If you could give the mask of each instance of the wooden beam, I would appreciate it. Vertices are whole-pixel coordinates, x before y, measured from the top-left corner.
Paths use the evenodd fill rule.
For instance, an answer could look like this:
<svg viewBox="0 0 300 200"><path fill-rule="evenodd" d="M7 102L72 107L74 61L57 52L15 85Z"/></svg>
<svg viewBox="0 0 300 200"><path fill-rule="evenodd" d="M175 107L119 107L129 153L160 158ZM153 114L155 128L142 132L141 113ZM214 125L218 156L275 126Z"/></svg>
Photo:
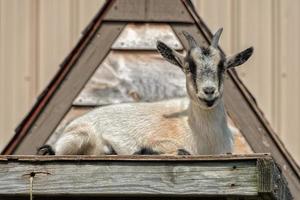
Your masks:
<svg viewBox="0 0 300 200"><path fill-rule="evenodd" d="M45 157L37 156L0 156L0 198L3 199L18 196L20 199L29 197L29 188L32 188L33 196L37 196L41 198L49 196L54 198L63 196L76 197L93 196L97 197L110 196L128 197L129 196L148 196L191 197L226 197L230 196L247 198L252 199L261 197L262 190L265 197L271 199L279 199L274 194L275 183L273 180L273 173L276 166L269 155L237 156L226 155L224 156L187 156L183 157L173 156L164 157L160 156L104 156L100 157L84 156L49 156ZM281 200L290 199L285 182L280 174L277 174L276 191L281 194Z"/></svg>
<svg viewBox="0 0 300 200"><path fill-rule="evenodd" d="M112 7L109 11L104 18L104 20L109 21L115 21L148 22L175 22L194 23L194 21L180 0L116 0Z"/></svg>
<svg viewBox="0 0 300 200"><path fill-rule="evenodd" d="M97 68L109 52L114 41L121 32L126 24L119 22L111 23L107 22L103 22L96 34L84 51L79 59L74 65L71 70L55 92L50 102L45 107L43 111L31 127L31 128L13 154L35 154L38 147L44 144L48 137L49 137L65 114L71 107L73 101Z"/></svg>
<svg viewBox="0 0 300 200"><path fill-rule="evenodd" d="M253 150L257 153L261 153L266 152L271 153L275 160L281 168L289 183L290 190L295 197L300 194L300 181L297 172L295 172L284 153L282 153L270 135L273 133L268 132L259 118L256 113L251 110L251 105L245 101L245 98L239 90L237 86L229 76L226 81L225 89L224 93L225 103L229 115L235 123L235 124L241 131ZM235 76L232 71L230 76ZM263 141L258 143L257 141Z"/></svg>
<svg viewBox="0 0 300 200"><path fill-rule="evenodd" d="M274 160L270 159L258 159L257 163L258 171L258 191L261 196L265 199L271 199L269 198L278 199L293 199L291 194L289 191L286 180L281 177L283 176L281 172L275 163Z"/></svg>

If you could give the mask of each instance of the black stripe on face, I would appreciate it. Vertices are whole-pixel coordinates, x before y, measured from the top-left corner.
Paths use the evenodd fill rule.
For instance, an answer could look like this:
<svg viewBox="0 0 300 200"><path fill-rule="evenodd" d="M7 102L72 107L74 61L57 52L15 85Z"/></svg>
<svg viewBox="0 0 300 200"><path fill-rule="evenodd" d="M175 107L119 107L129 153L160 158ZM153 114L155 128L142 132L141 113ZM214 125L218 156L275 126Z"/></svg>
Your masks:
<svg viewBox="0 0 300 200"><path fill-rule="evenodd" d="M218 90L220 90L220 87L222 83L224 78L225 68L224 63L225 59L221 59L218 64Z"/></svg>
<svg viewBox="0 0 300 200"><path fill-rule="evenodd" d="M189 61L189 65L190 71L192 75L192 79L194 87L196 92L198 92L198 87L196 83L197 77L197 68L195 63L191 58Z"/></svg>

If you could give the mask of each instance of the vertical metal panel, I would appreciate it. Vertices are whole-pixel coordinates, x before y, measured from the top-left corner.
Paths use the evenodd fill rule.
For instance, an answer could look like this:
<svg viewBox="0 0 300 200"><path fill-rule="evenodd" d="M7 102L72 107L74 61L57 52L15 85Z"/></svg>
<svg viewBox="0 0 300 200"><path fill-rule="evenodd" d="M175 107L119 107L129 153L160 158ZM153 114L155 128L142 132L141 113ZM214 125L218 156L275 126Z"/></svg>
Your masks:
<svg viewBox="0 0 300 200"><path fill-rule="evenodd" d="M255 0L251 1L240 1L238 7L240 20L238 24L238 44L235 49L236 53L252 44L255 48L254 56L248 62L238 69L241 78L255 95L259 104L264 110L264 112L270 121L273 121L272 116L272 78L272 11L271 0L259 1L261 0Z"/></svg>
<svg viewBox="0 0 300 200"><path fill-rule="evenodd" d="M39 42L38 47L39 53L38 57L39 59L38 68L39 66L38 75L38 83L39 91L42 90L57 70L61 62L78 40L81 34L81 32L101 7L105 0L91 0L87 1L81 0L55 0L47 1L39 0L39 17L38 15L39 22L37 26L39 38L37 38Z"/></svg>
<svg viewBox="0 0 300 200"><path fill-rule="evenodd" d="M277 54L279 59L278 62L278 70L280 70L277 74L278 76L276 80L280 82L279 89L279 103L278 105L280 117L279 123L280 123L279 129L281 134L281 137L289 150L294 154L300 164L300 144L299 146L300 136L299 132L300 128L300 81L299 77L300 73L300 61L299 57L300 51L300 25L299 21L300 15L299 11L300 7L300 2L296 0L288 0L286 1L277 1L279 10L278 9L279 21L279 29L277 30L279 33L278 42Z"/></svg>
<svg viewBox="0 0 300 200"><path fill-rule="evenodd" d="M39 42L38 46L39 50L39 64L38 62L39 69L38 73L39 87L39 92L43 89L57 70L60 63L68 53L72 47L71 40L71 0L53 0L49 1L39 1L39 19L38 28Z"/></svg>
<svg viewBox="0 0 300 200"><path fill-rule="evenodd" d="M36 87L35 82L36 78L35 69L35 60L36 52L34 40L36 12L35 5L36 1L32 0L25 1L11 0L1 0L0 3L0 70L0 147L1 149L13 134L13 129L27 111L35 97L35 92Z"/></svg>

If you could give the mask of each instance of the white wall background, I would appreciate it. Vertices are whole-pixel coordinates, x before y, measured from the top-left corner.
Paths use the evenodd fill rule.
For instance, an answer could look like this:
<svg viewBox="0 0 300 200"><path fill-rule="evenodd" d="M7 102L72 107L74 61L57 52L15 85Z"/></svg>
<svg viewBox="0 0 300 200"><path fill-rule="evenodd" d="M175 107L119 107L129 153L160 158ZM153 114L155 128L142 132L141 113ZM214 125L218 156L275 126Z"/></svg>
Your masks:
<svg viewBox="0 0 300 200"><path fill-rule="evenodd" d="M241 77L254 95L272 125L284 142L288 149L300 163L300 132L300 80L300 22L300 0L194 0L197 9L208 25L213 31L220 27L224 27L221 43L227 54L235 53L251 45L255 47L255 54L248 63L238 70ZM81 32L102 5L105 0L0 0L0 150L6 144L13 134L13 130L28 111L36 98L57 70L59 65L78 39Z"/></svg>

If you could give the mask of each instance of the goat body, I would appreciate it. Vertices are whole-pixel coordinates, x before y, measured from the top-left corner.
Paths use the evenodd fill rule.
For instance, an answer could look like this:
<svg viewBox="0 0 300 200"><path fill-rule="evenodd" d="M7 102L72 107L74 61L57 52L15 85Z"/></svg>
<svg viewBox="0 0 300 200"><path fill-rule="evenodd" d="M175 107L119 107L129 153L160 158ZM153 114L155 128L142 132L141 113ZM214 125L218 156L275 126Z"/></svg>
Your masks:
<svg viewBox="0 0 300 200"><path fill-rule="evenodd" d="M98 108L76 119L67 125L62 136L55 145L54 149L57 155L72 154L90 154L94 155L109 154L115 152L119 155L130 155L135 153L144 148L150 148L154 151L164 154L177 154L179 149L184 149L192 154L214 154L231 152L233 142L232 135L228 128L223 105L221 103L213 109L207 110L200 109L196 106L189 102L187 98L176 99L150 103L121 104Z"/></svg>

